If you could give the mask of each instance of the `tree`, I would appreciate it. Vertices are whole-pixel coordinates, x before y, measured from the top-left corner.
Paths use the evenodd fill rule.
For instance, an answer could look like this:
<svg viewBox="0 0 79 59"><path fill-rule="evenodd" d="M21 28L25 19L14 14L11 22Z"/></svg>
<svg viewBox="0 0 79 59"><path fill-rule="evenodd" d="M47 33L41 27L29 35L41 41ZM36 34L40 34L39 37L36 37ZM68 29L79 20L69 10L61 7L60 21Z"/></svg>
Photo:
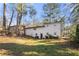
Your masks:
<svg viewBox="0 0 79 59"><path fill-rule="evenodd" d="M10 29L10 28L13 18L14 14L14 10L12 10L12 14L8 27L8 34Z"/></svg>
<svg viewBox="0 0 79 59"><path fill-rule="evenodd" d="M72 25L71 26L70 37L73 41L78 42L79 42L79 24L76 23L77 20L79 20L78 17L79 19L79 4L71 4L68 6L72 6L70 8L71 13L70 11L70 15L68 19L71 23Z"/></svg>
<svg viewBox="0 0 79 59"><path fill-rule="evenodd" d="M79 14L79 4L71 4L68 6L71 6L70 9L71 10L70 15L68 20L72 23L74 23L78 20Z"/></svg>
<svg viewBox="0 0 79 59"><path fill-rule="evenodd" d="M3 29L6 35L6 4L4 2L3 7Z"/></svg>
<svg viewBox="0 0 79 59"><path fill-rule="evenodd" d="M79 44L79 24L77 24L76 29L76 39L75 42L76 40Z"/></svg>
<svg viewBox="0 0 79 59"><path fill-rule="evenodd" d="M59 10L59 4L55 4L57 3L53 4L55 3L47 3L49 4L45 4L43 7L44 13L44 17L48 18L49 20L50 18L49 22L52 22L53 21L54 22L54 18L56 18L58 15L60 11ZM57 19L55 19L55 20L56 20ZM53 19L53 20L52 20L52 19Z"/></svg>
<svg viewBox="0 0 79 59"><path fill-rule="evenodd" d="M70 34L70 38L73 43L78 44L79 44L79 24L73 24L70 29L71 30Z"/></svg>
<svg viewBox="0 0 79 59"><path fill-rule="evenodd" d="M22 16L26 15L27 14L26 5L27 4L24 4L20 3L16 5L17 15L17 28L16 32L17 30L17 35L21 34L20 33L20 26L22 18Z"/></svg>
<svg viewBox="0 0 79 59"><path fill-rule="evenodd" d="M29 13L32 20L33 25L34 25L35 19L35 17L37 13L33 6L31 5L29 8Z"/></svg>

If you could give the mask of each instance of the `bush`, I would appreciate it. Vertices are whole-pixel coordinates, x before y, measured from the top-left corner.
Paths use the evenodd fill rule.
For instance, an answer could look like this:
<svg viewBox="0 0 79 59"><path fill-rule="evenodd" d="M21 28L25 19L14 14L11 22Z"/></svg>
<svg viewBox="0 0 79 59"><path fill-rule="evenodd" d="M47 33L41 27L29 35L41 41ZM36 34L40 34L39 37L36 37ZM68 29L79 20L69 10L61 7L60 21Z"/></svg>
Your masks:
<svg viewBox="0 0 79 59"><path fill-rule="evenodd" d="M49 39L58 39L60 37L56 36L53 36L49 34L48 35Z"/></svg>
<svg viewBox="0 0 79 59"><path fill-rule="evenodd" d="M70 30L70 34L69 35L71 40L74 41L75 37L76 37L75 32L76 34L76 25L72 25Z"/></svg>
<svg viewBox="0 0 79 59"><path fill-rule="evenodd" d="M70 36L71 40L77 43L79 43L79 24L75 25L73 25L71 29Z"/></svg>
<svg viewBox="0 0 79 59"><path fill-rule="evenodd" d="M78 42L79 44L79 24L77 24L76 29L76 37L75 38L76 42Z"/></svg>

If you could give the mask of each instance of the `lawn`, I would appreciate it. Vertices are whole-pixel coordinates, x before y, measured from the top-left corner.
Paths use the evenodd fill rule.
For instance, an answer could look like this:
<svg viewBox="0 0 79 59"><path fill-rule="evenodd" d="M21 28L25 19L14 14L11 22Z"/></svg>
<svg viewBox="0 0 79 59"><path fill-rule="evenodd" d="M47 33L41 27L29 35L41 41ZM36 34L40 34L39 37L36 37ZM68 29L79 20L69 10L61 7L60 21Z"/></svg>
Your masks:
<svg viewBox="0 0 79 59"><path fill-rule="evenodd" d="M67 42L67 40L62 40L64 39L58 40L50 39L46 40L48 39L32 39L28 38L30 39L26 38L22 38L8 37L0 37L0 54L1 56L5 56L9 55L10 56L78 56L79 54L79 50L71 48L70 46Z"/></svg>

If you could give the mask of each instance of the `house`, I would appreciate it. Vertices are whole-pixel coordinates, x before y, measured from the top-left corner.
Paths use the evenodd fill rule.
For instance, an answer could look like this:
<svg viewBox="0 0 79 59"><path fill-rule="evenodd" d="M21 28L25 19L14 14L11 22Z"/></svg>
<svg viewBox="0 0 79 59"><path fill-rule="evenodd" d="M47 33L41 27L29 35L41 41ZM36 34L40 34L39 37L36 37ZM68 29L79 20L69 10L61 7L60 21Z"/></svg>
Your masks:
<svg viewBox="0 0 79 59"><path fill-rule="evenodd" d="M61 38L62 35L63 25L61 22L57 22L55 23L47 23L41 24L37 26L26 26L25 29L25 33L27 36L31 36L34 37L38 36L38 38L42 38L40 37L45 38L47 37L45 36L51 35L52 36Z"/></svg>

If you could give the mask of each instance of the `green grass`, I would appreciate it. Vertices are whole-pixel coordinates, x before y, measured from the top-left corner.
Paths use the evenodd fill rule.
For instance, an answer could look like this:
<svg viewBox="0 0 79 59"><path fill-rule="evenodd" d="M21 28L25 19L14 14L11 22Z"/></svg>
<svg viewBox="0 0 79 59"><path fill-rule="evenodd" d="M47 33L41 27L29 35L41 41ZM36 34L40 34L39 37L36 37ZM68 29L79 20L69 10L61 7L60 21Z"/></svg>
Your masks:
<svg viewBox="0 0 79 59"><path fill-rule="evenodd" d="M59 40L38 40L28 39L27 41L25 37L23 41L22 37L20 40L19 38L16 42L14 38L14 41L7 42L9 41L5 42L1 42L0 45L0 55L4 55L17 56L79 56L79 50L73 49L68 46L64 44L61 43L64 43Z"/></svg>

